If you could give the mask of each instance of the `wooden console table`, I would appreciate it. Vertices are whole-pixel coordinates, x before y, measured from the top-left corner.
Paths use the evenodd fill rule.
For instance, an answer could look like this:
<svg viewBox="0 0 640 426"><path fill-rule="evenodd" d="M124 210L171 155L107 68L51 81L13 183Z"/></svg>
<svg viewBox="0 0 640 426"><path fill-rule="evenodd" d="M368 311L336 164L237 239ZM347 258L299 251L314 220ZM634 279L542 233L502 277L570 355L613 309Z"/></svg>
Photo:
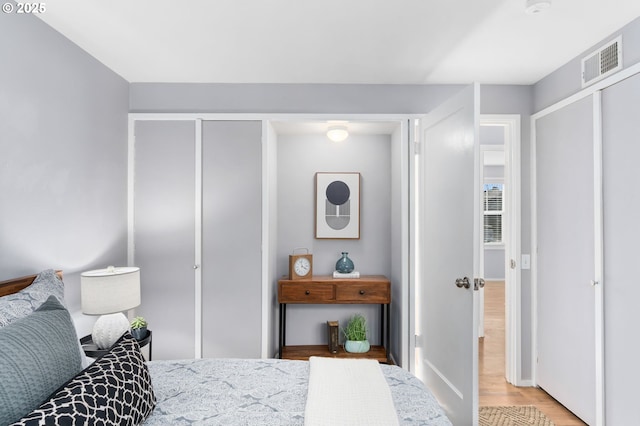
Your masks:
<svg viewBox="0 0 640 426"><path fill-rule="evenodd" d="M385 276L363 276L357 279L335 279L330 276L315 276L310 279L304 280L291 280L283 279L278 281L278 301L280 305L279 352L280 358L289 359L305 360L312 356L368 358L385 363L389 362L390 310L391 297L390 282ZM320 345L286 346L286 304L381 304L380 340L381 345L371 346L371 350L367 353L361 354L346 353L342 347L337 354L329 352L328 344Z"/></svg>

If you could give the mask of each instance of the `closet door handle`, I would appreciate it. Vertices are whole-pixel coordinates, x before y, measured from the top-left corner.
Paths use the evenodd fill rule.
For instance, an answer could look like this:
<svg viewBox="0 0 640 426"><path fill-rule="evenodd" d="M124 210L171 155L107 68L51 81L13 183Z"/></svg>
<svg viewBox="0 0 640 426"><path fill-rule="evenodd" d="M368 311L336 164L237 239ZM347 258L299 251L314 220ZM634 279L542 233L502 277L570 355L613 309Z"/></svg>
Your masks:
<svg viewBox="0 0 640 426"><path fill-rule="evenodd" d="M193 268L194 270L199 269L199 265L193 265Z"/></svg>

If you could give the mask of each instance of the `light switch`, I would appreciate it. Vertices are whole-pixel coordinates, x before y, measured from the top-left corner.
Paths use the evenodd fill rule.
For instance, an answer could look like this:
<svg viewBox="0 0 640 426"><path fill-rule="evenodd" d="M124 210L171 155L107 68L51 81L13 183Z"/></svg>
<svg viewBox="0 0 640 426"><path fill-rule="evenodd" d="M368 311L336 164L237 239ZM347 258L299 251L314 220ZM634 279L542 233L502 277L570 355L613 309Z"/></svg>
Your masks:
<svg viewBox="0 0 640 426"><path fill-rule="evenodd" d="M522 269L530 269L530 255L528 254L522 254L521 263L521 265Z"/></svg>

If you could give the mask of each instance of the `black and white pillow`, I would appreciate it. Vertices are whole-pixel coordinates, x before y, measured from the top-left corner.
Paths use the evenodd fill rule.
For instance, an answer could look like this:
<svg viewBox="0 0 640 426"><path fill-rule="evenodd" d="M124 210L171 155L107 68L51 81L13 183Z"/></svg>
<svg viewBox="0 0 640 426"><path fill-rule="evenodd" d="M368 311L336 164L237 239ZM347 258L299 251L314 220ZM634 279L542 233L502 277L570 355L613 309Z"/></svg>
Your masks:
<svg viewBox="0 0 640 426"><path fill-rule="evenodd" d="M148 369L136 340L126 333L114 345L111 350L56 391L48 401L13 425L69 425L73 424L92 425L140 425L154 409L156 401Z"/></svg>

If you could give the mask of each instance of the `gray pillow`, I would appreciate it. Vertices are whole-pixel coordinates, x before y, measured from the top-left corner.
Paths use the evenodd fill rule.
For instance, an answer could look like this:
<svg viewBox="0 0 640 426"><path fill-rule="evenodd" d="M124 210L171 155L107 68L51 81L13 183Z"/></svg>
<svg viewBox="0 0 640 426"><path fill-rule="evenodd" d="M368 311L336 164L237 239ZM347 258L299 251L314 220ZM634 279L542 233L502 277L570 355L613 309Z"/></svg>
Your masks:
<svg viewBox="0 0 640 426"><path fill-rule="evenodd" d="M23 318L30 314L46 301L51 295L55 296L60 302L64 304L64 284L58 277L53 269L49 269L42 272L36 277L33 283L19 292L9 295L0 297L0 327L5 326L18 319Z"/></svg>
<svg viewBox="0 0 640 426"><path fill-rule="evenodd" d="M0 327L7 325L16 320L27 316L33 312L47 300L49 296L54 295L65 307L64 292L64 284L52 268L39 273L31 285L16 293L0 297ZM81 345L78 341L78 348L82 361L83 368L89 366L92 361L87 357L82 349Z"/></svg>
<svg viewBox="0 0 640 426"><path fill-rule="evenodd" d="M17 320L6 326L0 328L0 425L8 424L16 421L37 407L62 385L75 376L82 368L76 332L69 314L55 296L50 296L45 303L27 317Z"/></svg>

